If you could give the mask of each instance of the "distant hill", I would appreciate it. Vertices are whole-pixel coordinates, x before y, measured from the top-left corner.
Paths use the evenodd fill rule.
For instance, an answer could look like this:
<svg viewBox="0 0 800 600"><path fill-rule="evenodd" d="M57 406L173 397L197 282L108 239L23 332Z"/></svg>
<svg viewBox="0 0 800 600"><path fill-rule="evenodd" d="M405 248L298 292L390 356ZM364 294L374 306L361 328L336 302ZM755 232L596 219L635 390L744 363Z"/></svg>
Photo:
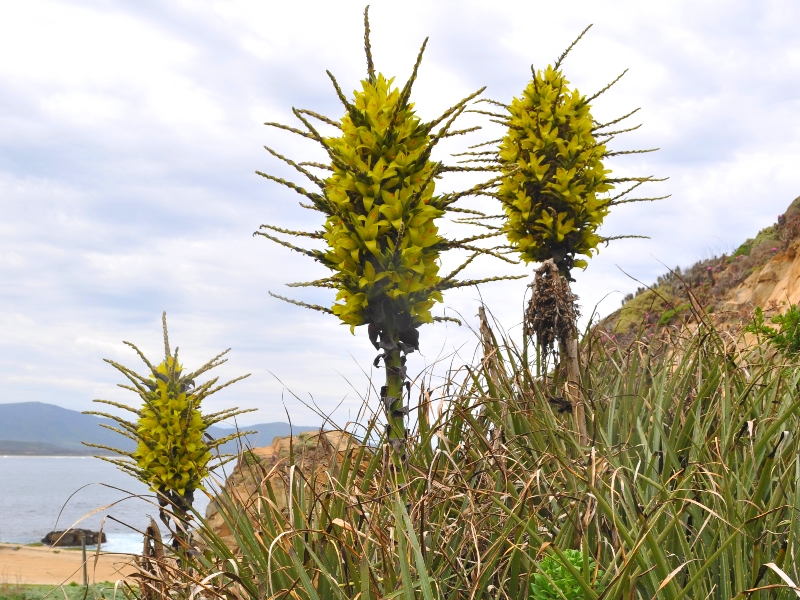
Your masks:
<svg viewBox="0 0 800 600"><path fill-rule="evenodd" d="M130 450L134 448L133 442L114 432L99 426L100 423L114 424L111 421L46 403L27 402L21 403L0 404L0 455L85 455L98 454L97 450L83 446L82 441ZM254 447L269 445L274 437L290 435L289 423L277 422L258 424L239 428L258 432L247 437L247 443ZM234 428L213 426L208 431L209 435L218 439L234 432ZM221 451L233 453L237 451L236 441L224 445ZM292 426L292 433L316 430L318 427Z"/></svg>
<svg viewBox="0 0 800 600"><path fill-rule="evenodd" d="M69 447L59 446L51 444L36 442L10 441L0 440L0 456L88 456L93 454L89 448L76 449Z"/></svg>
<svg viewBox="0 0 800 600"><path fill-rule="evenodd" d="M264 423L238 427L243 431L255 431L257 433L246 436L246 444L252 447L261 447L270 445L275 437L293 435L308 431L317 431L319 427L291 425L283 422L277 422L273 423ZM218 439L234 432L234 428L212 426L208 431L211 436ZM236 441L232 441L225 444L221 447L223 452L228 453L238 453L238 445Z"/></svg>

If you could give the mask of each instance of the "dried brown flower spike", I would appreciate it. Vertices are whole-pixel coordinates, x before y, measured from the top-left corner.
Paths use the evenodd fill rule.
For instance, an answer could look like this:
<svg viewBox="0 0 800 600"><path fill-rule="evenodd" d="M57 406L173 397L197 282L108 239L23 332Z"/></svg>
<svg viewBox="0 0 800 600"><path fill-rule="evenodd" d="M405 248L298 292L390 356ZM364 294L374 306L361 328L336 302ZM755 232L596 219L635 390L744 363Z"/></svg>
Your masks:
<svg viewBox="0 0 800 600"><path fill-rule="evenodd" d="M567 280L561 276L558 268L553 260L549 258L535 272L534 282L530 285L532 292L525 315L524 325L526 335L536 338L539 346L544 354L554 353L556 341L575 337L577 333L575 324L580 314L577 304L578 296L573 293Z"/></svg>

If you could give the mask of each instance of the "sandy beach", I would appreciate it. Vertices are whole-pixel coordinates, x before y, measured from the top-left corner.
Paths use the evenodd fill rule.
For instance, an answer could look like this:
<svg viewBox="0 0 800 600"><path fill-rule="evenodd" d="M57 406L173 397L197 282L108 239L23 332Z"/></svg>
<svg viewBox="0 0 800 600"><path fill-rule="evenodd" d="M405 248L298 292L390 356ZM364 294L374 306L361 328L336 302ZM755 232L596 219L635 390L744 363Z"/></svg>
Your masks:
<svg viewBox="0 0 800 600"><path fill-rule="evenodd" d="M67 584L72 582L83 583L82 566L82 555L80 550L54 549L46 547L31 547L12 544L0 544L0 582L11 584ZM89 582L114 581L133 571L129 564L131 559L129 555L102 553L95 566L93 552L87 552L88 565Z"/></svg>

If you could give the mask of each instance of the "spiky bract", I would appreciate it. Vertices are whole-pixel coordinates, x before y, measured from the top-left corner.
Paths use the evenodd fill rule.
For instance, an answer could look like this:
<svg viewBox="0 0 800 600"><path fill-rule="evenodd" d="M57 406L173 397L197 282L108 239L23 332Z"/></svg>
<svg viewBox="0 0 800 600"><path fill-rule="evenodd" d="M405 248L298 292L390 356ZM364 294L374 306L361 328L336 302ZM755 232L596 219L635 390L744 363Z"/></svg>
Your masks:
<svg viewBox="0 0 800 600"><path fill-rule="evenodd" d="M603 238L596 233L608 212L610 200L599 196L613 188L602 161L607 149L595 139L589 102L575 89L569 89L569 83L560 71L550 66L543 71L539 69L520 97L514 99L508 107L507 132L500 145L499 160L506 175L497 193L507 215L504 230L511 245L525 262L539 262L553 258L563 273L574 266L584 268L588 263L575 255L591 256Z"/></svg>
<svg viewBox="0 0 800 600"><path fill-rule="evenodd" d="M91 444L86 445L111 450L125 457L121 459L102 457L144 482L156 492L189 500L190 505L193 492L202 488L202 483L214 461L213 450L222 444L249 432L240 432L215 440L205 440L207 428L220 421L248 411L235 408L208 415L201 414L201 402L211 394L247 376L240 377L221 385L216 385L218 377L196 386L195 379L205 372L225 362L224 352L193 372L185 373L177 358L177 351L170 353L164 316L165 359L155 367L132 343L124 342L138 353L150 370L149 376L143 376L111 360L105 360L123 373L133 386L119 384L124 388L137 392L143 405L138 409L107 400L94 401L124 409L137 415L138 420L131 422L109 414L93 411L87 413L109 418L117 422L121 429L101 423L103 427L119 432L137 443L136 449L132 452Z"/></svg>

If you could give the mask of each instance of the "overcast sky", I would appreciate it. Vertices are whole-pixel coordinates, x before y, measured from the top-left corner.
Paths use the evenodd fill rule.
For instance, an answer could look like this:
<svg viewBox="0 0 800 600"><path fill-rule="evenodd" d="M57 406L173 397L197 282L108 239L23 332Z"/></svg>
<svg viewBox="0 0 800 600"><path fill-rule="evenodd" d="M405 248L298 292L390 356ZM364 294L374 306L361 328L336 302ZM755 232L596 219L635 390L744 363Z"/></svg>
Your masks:
<svg viewBox="0 0 800 600"><path fill-rule="evenodd" d="M187 366L193 367L231 346L230 362L218 371L223 378L249 372L253 376L207 401L210 410L232 405L260 408L244 422L285 421L284 406L295 423L315 425L321 421L289 392L345 421L357 412L375 354L362 328L353 336L333 318L282 303L267 296L269 290L320 303L332 301L325 291L287 290L283 283L325 276L319 265L251 234L263 222L294 228L316 228L320 215L298 207L299 196L255 175L255 169L295 178L262 148L265 143L300 161L321 157L313 144L261 124L266 121L291 122L293 105L340 118L342 111L324 70L331 69L346 92L355 89L366 70L362 44L362 1L80 1L0 0L0 402L42 401L82 411L97 397L137 403L134 395L115 387L121 377L101 360L108 357L138 369L141 364L121 340L136 342L153 360L161 359L160 314L167 310L173 340ZM430 118L485 84L487 97L508 101L528 84L531 63L544 68L591 22L595 25L563 64L567 78L584 93L591 95L627 67L628 75L595 103L594 114L602 122L642 107L632 122L644 127L615 141L614 149L661 148L658 153L616 158L608 165L618 174L669 176L665 183L650 185L647 195L673 195L661 203L618 207L603 226L605 235L640 234L652 239L617 242L602 250L574 285L586 313L610 313L637 284L621 271L649 283L665 269L731 250L772 222L800 192L800 4L794 0L630 2L392 2L372 0L373 52L378 70L405 82L423 38L431 38L412 97L422 118ZM527 280L449 292L436 314L461 314L473 327L480 296L503 325L517 332ZM440 358L469 361L477 344L468 327L423 326L421 353L412 355L409 369L415 374ZM476 265L470 276L527 272L486 262ZM461 145L493 139L490 129L442 147L441 159ZM440 189L455 189L470 180L453 176Z"/></svg>

